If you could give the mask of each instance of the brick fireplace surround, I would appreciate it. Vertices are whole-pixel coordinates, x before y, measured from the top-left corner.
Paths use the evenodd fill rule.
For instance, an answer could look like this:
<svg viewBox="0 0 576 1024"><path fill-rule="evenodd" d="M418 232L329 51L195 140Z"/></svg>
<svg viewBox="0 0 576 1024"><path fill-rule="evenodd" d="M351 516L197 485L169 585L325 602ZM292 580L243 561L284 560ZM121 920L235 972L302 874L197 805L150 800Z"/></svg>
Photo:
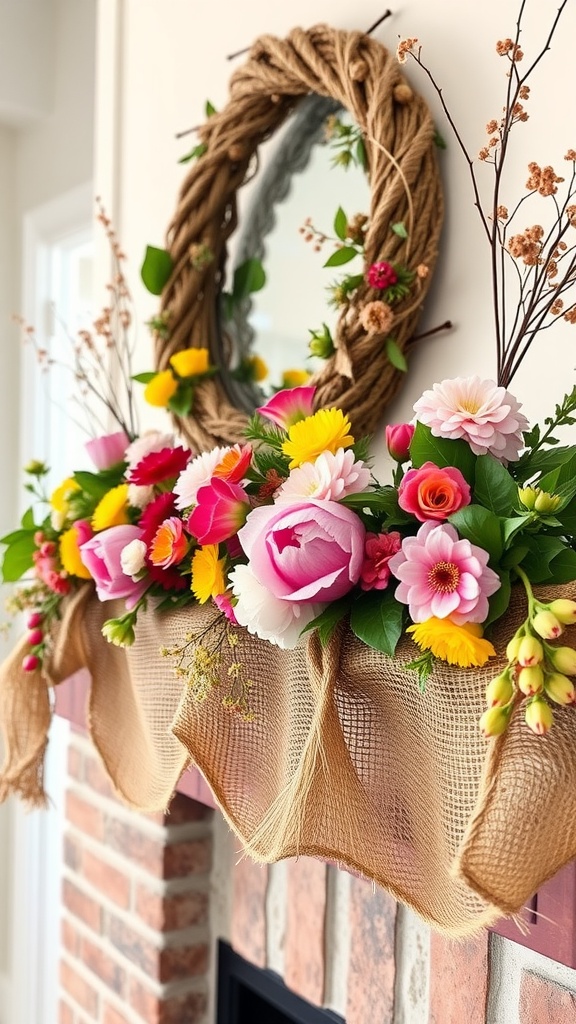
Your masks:
<svg viewBox="0 0 576 1024"><path fill-rule="evenodd" d="M72 727L69 744L63 858L59 1024L214 1024L214 954L217 937L227 939L246 960L281 974L288 986L314 1005L325 1005L345 1017L347 1024L540 1024L576 1024L576 973L494 934L456 943L435 934L382 890L333 866L306 857L267 868L238 857L237 845L218 811L178 793L167 814L142 815L131 811L116 799L92 746L80 728Z"/></svg>

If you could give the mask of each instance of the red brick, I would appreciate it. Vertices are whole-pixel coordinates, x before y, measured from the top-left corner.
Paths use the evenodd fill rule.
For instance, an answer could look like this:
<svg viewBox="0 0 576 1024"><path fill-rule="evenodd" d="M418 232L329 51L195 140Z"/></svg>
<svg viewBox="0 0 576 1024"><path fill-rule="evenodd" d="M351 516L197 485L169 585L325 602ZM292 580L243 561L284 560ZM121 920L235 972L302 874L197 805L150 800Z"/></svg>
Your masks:
<svg viewBox="0 0 576 1024"><path fill-rule="evenodd" d="M114 792L113 787L100 762L94 757L87 757L85 763L85 776L87 784L96 792L100 795L119 803L119 801Z"/></svg>
<svg viewBox="0 0 576 1024"><path fill-rule="evenodd" d="M520 1024L576 1024L576 993L529 972L523 971L521 979L519 1013Z"/></svg>
<svg viewBox="0 0 576 1024"><path fill-rule="evenodd" d="M175 947L168 947L161 950L159 961L159 975L158 980L163 983L185 979L205 974L208 968L209 956L208 946L204 943Z"/></svg>
<svg viewBox="0 0 576 1024"><path fill-rule="evenodd" d="M102 840L104 836L104 825L103 816L100 810L92 804L80 797L76 792L68 791L66 795L66 817L69 822L81 831L95 839Z"/></svg>
<svg viewBox="0 0 576 1024"><path fill-rule="evenodd" d="M126 1016L113 1007L108 1004L106 1004L104 1008L103 1015L102 1024L130 1024L130 1022Z"/></svg>
<svg viewBox="0 0 576 1024"><path fill-rule="evenodd" d="M61 931L61 939L63 947L74 957L77 957L79 948L79 932L73 923L66 918L62 920Z"/></svg>
<svg viewBox="0 0 576 1024"><path fill-rule="evenodd" d="M67 768L69 776L79 781L83 781L84 777L84 760L80 751L71 744L68 749Z"/></svg>
<svg viewBox="0 0 576 1024"><path fill-rule="evenodd" d="M64 989L75 1001L80 1006L89 1014L96 1019L98 1012L98 995L95 989L80 976L69 963L65 961L61 961L60 966L60 978L61 984Z"/></svg>
<svg viewBox="0 0 576 1024"><path fill-rule="evenodd" d="M129 907L131 884L130 877L112 866L100 857L86 850L84 853L82 871L84 878L104 895L119 906L125 908Z"/></svg>
<svg viewBox="0 0 576 1024"><path fill-rule="evenodd" d="M233 869L233 898L231 928L231 941L236 952L249 961L259 967L266 967L266 896L268 881L268 867L254 862L243 856Z"/></svg>
<svg viewBox="0 0 576 1024"><path fill-rule="evenodd" d="M201 990L190 992L183 996L169 998L163 1001L145 985L133 978L130 981L129 997L131 1006L147 1024L199 1024L204 1021L207 1007L207 1000L205 992Z"/></svg>
<svg viewBox="0 0 576 1024"><path fill-rule="evenodd" d="M476 938L456 941L446 938L436 933L431 933L430 954L430 1024L475 1024L485 1024L488 990L489 963L488 952L488 932Z"/></svg>
<svg viewBox="0 0 576 1024"><path fill-rule="evenodd" d="M394 899L381 888L375 888L365 879L353 877L351 881L350 898L350 926L351 930L347 998L346 1024L365 1024L374 1017L376 1007L378 1018L383 1021L392 1021L394 1008L395 963L395 932L397 905ZM464 1017L458 1023L463 1024Z"/></svg>
<svg viewBox="0 0 576 1024"><path fill-rule="evenodd" d="M200 839L174 843L165 847L164 858L164 877L168 879L184 877L194 874L205 874L210 871L212 859L212 846L210 837Z"/></svg>
<svg viewBox="0 0 576 1024"><path fill-rule="evenodd" d="M64 837L64 862L73 872L80 873L82 869L82 858L83 850L82 845L77 838L69 833L66 833Z"/></svg>
<svg viewBox="0 0 576 1024"><path fill-rule="evenodd" d="M59 1015L58 1020L59 1024L74 1024L74 1014L72 1009L69 1004L62 1000L60 1000L58 1010Z"/></svg>
<svg viewBox="0 0 576 1024"><path fill-rule="evenodd" d="M113 946L131 963L135 965L148 976L156 980L158 979L160 967L160 950L143 936L122 920L113 915L109 915L108 922L108 937Z"/></svg>
<svg viewBox="0 0 576 1024"><path fill-rule="evenodd" d="M99 904L75 885L69 879L64 879L63 884L63 901L64 905L73 915L77 917L96 932L100 932L102 915L101 908Z"/></svg>
<svg viewBox="0 0 576 1024"><path fill-rule="evenodd" d="M135 911L139 918L151 928L161 932L175 930L206 923L208 918L208 908L209 898L207 893L194 890L176 894L164 895L156 892L143 885L138 885L135 900Z"/></svg>
<svg viewBox="0 0 576 1024"><path fill-rule="evenodd" d="M125 972L118 962L110 957L104 950L84 937L81 942L81 960L85 967L93 973L117 995L123 996L125 987Z"/></svg>
<svg viewBox="0 0 576 1024"><path fill-rule="evenodd" d="M166 811L151 812L145 815L146 819L165 826L179 825L208 820L213 813L213 809L182 793L176 792L173 797L169 806Z"/></svg>
<svg viewBox="0 0 576 1024"><path fill-rule="evenodd" d="M130 824L107 815L105 823L105 831L104 840L107 846L121 854L131 863L143 869L155 877L162 878L164 871L164 845L161 841L148 837L137 825L137 816L133 819L136 824Z"/></svg>
<svg viewBox="0 0 576 1024"><path fill-rule="evenodd" d="M323 862L309 858L301 858L288 864L287 913L285 949L285 981L289 988L314 1005L322 1005L325 981L325 928L327 867Z"/></svg>

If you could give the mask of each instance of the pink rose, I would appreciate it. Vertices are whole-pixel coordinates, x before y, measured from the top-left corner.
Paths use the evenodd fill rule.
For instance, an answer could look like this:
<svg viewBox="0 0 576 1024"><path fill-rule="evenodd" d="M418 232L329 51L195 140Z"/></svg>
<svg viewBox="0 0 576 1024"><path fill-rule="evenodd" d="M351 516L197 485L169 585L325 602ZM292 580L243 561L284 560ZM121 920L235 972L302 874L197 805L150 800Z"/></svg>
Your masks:
<svg viewBox="0 0 576 1024"><path fill-rule="evenodd" d="M440 468L431 462L427 462L422 467L408 471L401 482L398 491L398 501L401 508L423 522L430 520L445 520L453 513L470 503L471 497L470 487L460 471L454 467Z"/></svg>
<svg viewBox="0 0 576 1024"><path fill-rule="evenodd" d="M386 426L385 433L387 447L390 454L396 462L401 463L408 461L410 454L410 446L415 429L414 425L407 423L391 424Z"/></svg>
<svg viewBox="0 0 576 1024"><path fill-rule="evenodd" d="M122 463L125 459L126 450L130 444L130 440L124 431L114 433L89 440L85 445L86 450L99 471L108 469L117 464Z"/></svg>
<svg viewBox="0 0 576 1024"><path fill-rule="evenodd" d="M125 597L127 610L133 608L149 586L151 581L145 578L136 582L129 576L123 573L121 565L121 554L125 547L135 539L141 539L142 532L139 527L131 525L119 525L100 532L80 546L80 557L94 580L98 597L102 601Z"/></svg>
<svg viewBox="0 0 576 1024"><path fill-rule="evenodd" d="M240 541L249 561L250 568L260 584L275 597L290 602L325 602L334 600L346 594L359 580L363 564L365 529L359 517L349 509L335 502L310 499L287 506L262 506L253 510L238 535Z"/></svg>

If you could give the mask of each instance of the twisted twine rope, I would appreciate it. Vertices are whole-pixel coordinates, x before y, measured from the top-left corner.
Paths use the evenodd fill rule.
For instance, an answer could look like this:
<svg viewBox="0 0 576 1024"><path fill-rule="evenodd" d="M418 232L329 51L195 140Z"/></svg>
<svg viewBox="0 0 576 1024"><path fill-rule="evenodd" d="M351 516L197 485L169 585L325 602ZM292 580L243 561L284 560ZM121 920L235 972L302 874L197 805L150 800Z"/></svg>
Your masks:
<svg viewBox="0 0 576 1024"><path fill-rule="evenodd" d="M169 339L156 338L156 368L165 370L173 353L193 345L214 351L218 328L218 299L226 263L226 242L237 225L236 192L245 180L261 142L278 128L301 98L311 92L337 99L351 114L364 135L372 196L365 250L367 266L379 259L401 262L413 270L422 263L430 269L427 278L417 280L417 293L394 305L393 336L402 351L409 349L436 258L443 208L432 117L424 100L414 93L401 74L396 59L382 45L362 33L337 30L321 24L308 30L294 29L285 40L265 35L256 40L245 63L232 75L229 103L200 129L200 141L208 147L184 181L166 242L175 268L162 296L162 314L168 318ZM367 334L359 321L363 307L379 295L365 283L358 288L342 312L335 334L336 353L314 377L317 408L337 404L352 415L356 436L372 431L402 382L403 374L393 367L386 356L386 334ZM196 392L193 416L177 425L196 451L236 442L242 437L247 417L230 403L217 376L202 383ZM208 246L215 258L208 266L196 269L191 262L191 246ZM402 221L410 230L406 240L391 232L391 225Z"/></svg>

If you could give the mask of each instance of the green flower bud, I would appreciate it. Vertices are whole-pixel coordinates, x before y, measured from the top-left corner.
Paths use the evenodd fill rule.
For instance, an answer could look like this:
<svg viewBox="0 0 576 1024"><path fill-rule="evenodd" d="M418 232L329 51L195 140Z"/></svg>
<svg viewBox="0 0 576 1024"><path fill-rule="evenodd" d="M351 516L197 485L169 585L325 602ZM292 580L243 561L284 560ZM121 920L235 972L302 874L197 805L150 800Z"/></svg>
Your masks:
<svg viewBox="0 0 576 1024"><path fill-rule="evenodd" d="M521 668L518 677L518 685L521 692L528 696L532 696L541 692L544 684L544 673L540 665L539 664Z"/></svg>
<svg viewBox="0 0 576 1024"><path fill-rule="evenodd" d="M509 642L506 648L506 655L510 663L517 661L522 637L516 634Z"/></svg>
<svg viewBox="0 0 576 1024"><path fill-rule="evenodd" d="M547 640L557 639L563 632L563 627L555 615L550 610L545 610L537 613L531 623L535 631L543 638Z"/></svg>
<svg viewBox="0 0 576 1024"><path fill-rule="evenodd" d="M510 677L510 672L506 670L490 681L486 688L486 700L489 707L499 706L503 706L509 703L513 695L513 686Z"/></svg>
<svg viewBox="0 0 576 1024"><path fill-rule="evenodd" d="M533 732L539 735L543 735L548 732L553 723L553 714L552 710L545 700L537 696L527 703L525 714L525 719L526 723Z"/></svg>
<svg viewBox="0 0 576 1024"><path fill-rule="evenodd" d="M24 468L24 472L28 475L39 477L46 475L49 471L49 467L42 461L32 459Z"/></svg>
<svg viewBox="0 0 576 1024"><path fill-rule="evenodd" d="M559 495L554 495L537 487L531 486L518 489L519 499L526 509L537 512L544 515L551 514L557 510L562 500Z"/></svg>
<svg viewBox="0 0 576 1024"><path fill-rule="evenodd" d="M129 614L120 618L107 620L103 625L101 630L102 634L108 642L120 647L129 647L135 642L134 619L133 615Z"/></svg>
<svg viewBox="0 0 576 1024"><path fill-rule="evenodd" d="M330 330L326 324L323 324L323 331L310 331L311 337L309 344L309 350L311 355L321 358L326 359L333 355L335 351L335 347L333 341Z"/></svg>
<svg viewBox="0 0 576 1024"><path fill-rule="evenodd" d="M479 722L480 730L486 738L498 735L504 732L508 725L510 714L510 707L494 706L487 709L481 717Z"/></svg>
<svg viewBox="0 0 576 1024"><path fill-rule="evenodd" d="M551 602L547 605L548 609L561 623L566 624L576 623L576 602L566 599L558 599Z"/></svg>
<svg viewBox="0 0 576 1024"><path fill-rule="evenodd" d="M566 676L557 672L546 674L544 685L546 695L556 703L562 705L570 704L576 702L576 690L572 681Z"/></svg>
<svg viewBox="0 0 576 1024"><path fill-rule="evenodd" d="M549 650L549 657L555 669L559 672L568 675L576 675L576 650L570 647L565 646Z"/></svg>
<svg viewBox="0 0 576 1024"><path fill-rule="evenodd" d="M538 664L543 660L543 649L542 645L535 637L529 636L524 636L521 640L518 651L517 660L522 667L526 667Z"/></svg>

